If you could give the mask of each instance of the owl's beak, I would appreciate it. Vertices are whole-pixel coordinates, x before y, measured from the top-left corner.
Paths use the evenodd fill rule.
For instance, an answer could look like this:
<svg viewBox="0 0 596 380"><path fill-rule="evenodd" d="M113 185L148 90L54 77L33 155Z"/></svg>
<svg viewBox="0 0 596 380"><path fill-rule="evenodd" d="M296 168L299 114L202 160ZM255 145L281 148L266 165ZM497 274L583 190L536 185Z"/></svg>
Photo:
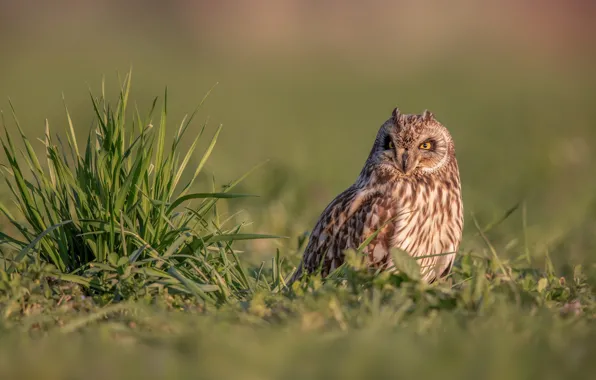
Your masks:
<svg viewBox="0 0 596 380"><path fill-rule="evenodd" d="M414 158L410 156L409 152L405 150L399 150L397 156L397 161L396 163L398 168L402 173L407 175L413 170L416 165L415 164L415 156Z"/></svg>
<svg viewBox="0 0 596 380"><path fill-rule="evenodd" d="M406 174L407 174L408 164L409 155L407 151L402 154L401 167L403 173Z"/></svg>

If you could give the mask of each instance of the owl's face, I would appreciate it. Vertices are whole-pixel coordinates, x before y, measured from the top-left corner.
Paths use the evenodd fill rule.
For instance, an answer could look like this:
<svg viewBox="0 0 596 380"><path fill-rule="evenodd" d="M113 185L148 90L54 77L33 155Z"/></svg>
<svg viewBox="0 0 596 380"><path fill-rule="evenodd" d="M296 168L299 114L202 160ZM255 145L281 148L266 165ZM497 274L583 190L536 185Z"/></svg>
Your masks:
<svg viewBox="0 0 596 380"><path fill-rule="evenodd" d="M410 115L400 114L398 109L394 109L392 117L380 129L369 160L378 170L389 171L398 176L426 175L434 173L447 165L454 153L452 138L446 128L439 123L429 111L425 111L422 115Z"/></svg>

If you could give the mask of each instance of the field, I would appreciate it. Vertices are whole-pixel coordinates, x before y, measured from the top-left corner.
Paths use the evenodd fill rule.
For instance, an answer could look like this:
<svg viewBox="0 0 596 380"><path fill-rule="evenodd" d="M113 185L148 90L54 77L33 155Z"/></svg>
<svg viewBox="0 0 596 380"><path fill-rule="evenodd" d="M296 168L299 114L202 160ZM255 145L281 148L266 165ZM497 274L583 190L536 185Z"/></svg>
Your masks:
<svg viewBox="0 0 596 380"><path fill-rule="evenodd" d="M0 62L0 94L3 113L0 200L0 379L248 378L432 378L593 378L596 371L596 298L596 128L594 57L589 51L561 57L498 45L470 46L448 53L421 54L415 59L386 59L326 52L250 56L241 50L221 55L206 48L200 52L154 41L161 54L141 47L125 54L121 52L140 41L113 38L109 57L86 48L109 49L104 38L76 40L75 36L59 35L68 50L40 42L25 52L13 48L13 59ZM429 109L449 128L455 139L462 178L465 210L464 240L453 273L439 284L425 285L418 281L413 260L399 259L402 275L371 274L353 260L325 282L316 276L287 290L283 284L297 265L310 229L327 203L356 178L378 128L395 106L410 114Z"/></svg>

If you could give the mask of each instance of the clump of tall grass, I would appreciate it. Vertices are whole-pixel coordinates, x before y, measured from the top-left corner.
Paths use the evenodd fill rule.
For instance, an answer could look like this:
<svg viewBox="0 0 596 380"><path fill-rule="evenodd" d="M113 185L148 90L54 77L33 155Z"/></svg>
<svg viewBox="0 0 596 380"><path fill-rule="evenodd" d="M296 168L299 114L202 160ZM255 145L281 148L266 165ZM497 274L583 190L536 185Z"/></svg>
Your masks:
<svg viewBox="0 0 596 380"><path fill-rule="evenodd" d="M183 119L174 134L170 149L166 148L167 89L157 125L153 125L152 118L156 108L157 97L146 117L142 117L139 111L128 112L131 77L130 72L122 83L117 103L113 107L106 98L103 84L101 97L90 96L94 114L94 125L83 147L78 143L71 117L67 110L66 144L53 140L47 120L43 142L45 154L39 157L22 129L11 103L12 116L25 149L20 158L3 116L5 135L0 138L8 162L1 170L16 207L15 215L5 206L0 204L0 210L20 233L20 237L0 234L0 239L17 253L10 258L3 254L9 272L19 271L19 264L31 259L43 263L54 277L80 284L92 293L111 294L118 298L154 294L165 288L190 294L210 303L220 303L249 293L257 283L240 263L237 253L232 247L234 240L269 238L274 236L240 233L241 226L219 222L216 205L219 200L249 196L230 192L244 176L226 186L219 192L196 193L191 191L212 151L221 130L220 124L187 183L181 182L195 149L205 130L205 123L187 151L181 152L181 143L193 118L205 99L190 116Z"/></svg>

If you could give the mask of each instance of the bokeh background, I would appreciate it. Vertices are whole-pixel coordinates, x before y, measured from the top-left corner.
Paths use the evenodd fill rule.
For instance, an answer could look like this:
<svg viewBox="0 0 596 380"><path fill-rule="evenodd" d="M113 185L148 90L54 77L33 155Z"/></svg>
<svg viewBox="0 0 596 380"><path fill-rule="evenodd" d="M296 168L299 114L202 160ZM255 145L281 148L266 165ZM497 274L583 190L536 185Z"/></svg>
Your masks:
<svg viewBox="0 0 596 380"><path fill-rule="evenodd" d="M460 165L466 209L466 248L475 246L472 212L483 226L498 220L519 202L525 205L526 222L521 207L488 233L501 255L513 255L527 248L538 256L548 249L561 264L596 260L596 147L596 3L588 0L548 1L324 1L256 0L252 1L64 0L60 1L0 0L0 108L7 110L9 96L30 139L43 136L45 117L57 132L67 126L62 101L63 93L81 137L89 132L92 111L88 90L99 93L103 75L109 95L118 91L118 75L133 67L132 97L141 110L148 110L154 96L161 96L167 85L169 93L169 117L172 134L185 113L190 113L205 94L217 83L195 122L192 133L198 133L202 121L208 120L211 134L221 122L225 126L202 182L209 187L213 173L219 185L230 181L265 159L270 161L243 184L243 189L261 196L234 206L245 210L239 217L253 222L249 230L285 234L290 240L254 244L252 251L269 258L280 244L290 251L298 235L309 230L324 206L356 178L379 126L397 105L405 113L419 113L429 108L454 134ZM7 188L1 184L0 195L6 201Z"/></svg>

